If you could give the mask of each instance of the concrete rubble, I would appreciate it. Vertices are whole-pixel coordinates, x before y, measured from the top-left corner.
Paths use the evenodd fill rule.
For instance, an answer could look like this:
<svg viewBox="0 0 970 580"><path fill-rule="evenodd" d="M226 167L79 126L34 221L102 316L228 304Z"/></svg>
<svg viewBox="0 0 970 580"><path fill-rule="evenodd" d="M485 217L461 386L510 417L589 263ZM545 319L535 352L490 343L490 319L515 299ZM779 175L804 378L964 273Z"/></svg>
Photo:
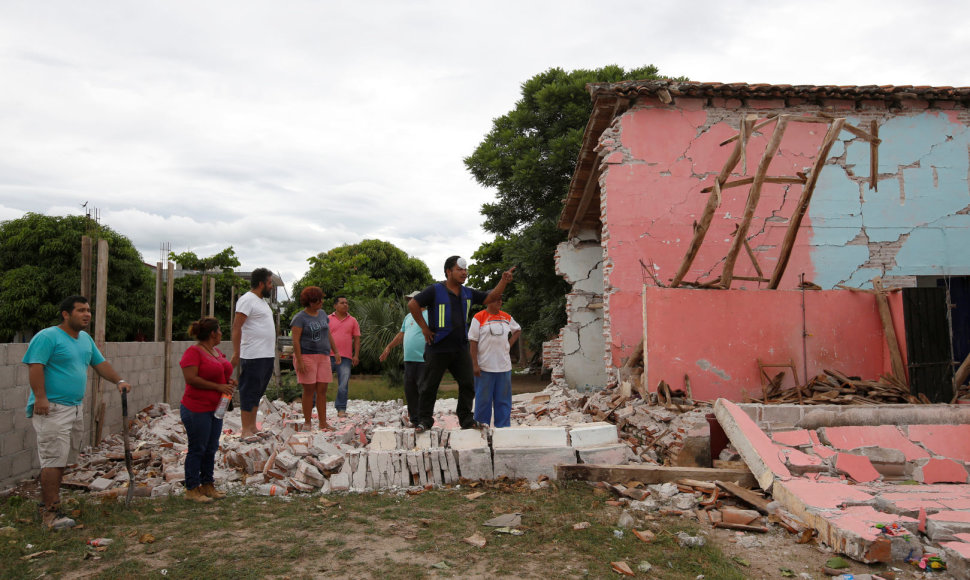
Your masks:
<svg viewBox="0 0 970 580"><path fill-rule="evenodd" d="M459 430L453 400L438 401L435 428L420 434L404 426L404 408L400 401L383 402L351 401L345 420L329 414L334 431L302 431L304 422L299 403L261 400L258 419L260 435L241 440L238 410L227 414L216 462L216 485L257 492L267 483L292 492L363 491L451 485L464 480L523 479L533 481L556 478L556 465L583 463L617 465L633 463L674 463L692 444L692 439L707 438L708 424L702 412L679 413L631 399L618 400L609 392L581 394L551 385L541 392L514 396L511 428L481 430ZM181 491L187 440L176 408L160 403L138 412L130 424L137 496L158 497ZM66 472L65 485L101 494L120 495L126 492L128 483L121 435L116 433L81 455L78 465Z"/></svg>
<svg viewBox="0 0 970 580"><path fill-rule="evenodd" d="M826 426L804 429L803 425L819 423L805 418L805 409L794 405L775 411L763 405L739 405L723 399L714 404L718 422L765 492L770 493L776 503L813 530L822 543L861 562L910 562L932 553L940 554L953 577L970 577L970 487L967 483L970 457L970 425L965 424L964 410L940 404L933 415L915 414L905 405L881 407L880 411L887 417L896 417L890 424L853 425L830 410ZM956 424L935 424L947 415ZM765 420L769 412L775 420Z"/></svg>

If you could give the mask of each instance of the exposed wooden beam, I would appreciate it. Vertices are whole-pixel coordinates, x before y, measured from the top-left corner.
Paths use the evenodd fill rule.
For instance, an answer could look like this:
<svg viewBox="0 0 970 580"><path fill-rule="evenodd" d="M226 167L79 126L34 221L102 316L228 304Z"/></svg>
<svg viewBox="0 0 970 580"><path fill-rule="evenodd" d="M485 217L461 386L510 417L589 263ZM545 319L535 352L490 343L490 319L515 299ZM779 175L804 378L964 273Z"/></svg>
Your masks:
<svg viewBox="0 0 970 580"><path fill-rule="evenodd" d="M791 117L787 115L781 115L770 140L763 154L750 189L744 213L722 268L721 283L724 288L731 288L734 267L743 242L747 234L760 198L761 190L770 165L779 148L789 121Z"/></svg>
<svg viewBox="0 0 970 580"><path fill-rule="evenodd" d="M813 167L791 218L782 244L781 251L769 284L768 289L777 289L788 263L800 225L809 206L819 176L833 145L844 125L845 119L839 118L832 120L827 131L815 160Z"/></svg>

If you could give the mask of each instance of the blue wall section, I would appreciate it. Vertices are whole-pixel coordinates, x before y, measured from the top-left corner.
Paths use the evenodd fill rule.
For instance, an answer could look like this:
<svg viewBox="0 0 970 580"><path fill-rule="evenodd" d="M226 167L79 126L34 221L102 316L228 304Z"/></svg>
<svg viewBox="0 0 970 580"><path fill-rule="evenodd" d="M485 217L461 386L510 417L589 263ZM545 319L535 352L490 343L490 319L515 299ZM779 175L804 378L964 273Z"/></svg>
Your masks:
<svg viewBox="0 0 970 580"><path fill-rule="evenodd" d="M868 264L871 246L882 264L888 264L885 276L944 275L970 275L970 216L957 213L970 208L970 132L965 125L939 112L925 112L906 116L888 117L880 120L879 173L878 192L868 188L870 145L844 131L831 156L838 159L844 149L844 159L823 169L808 213L813 231L809 242L816 273L815 283L829 289L839 283L864 287L871 278L884 274L878 264ZM868 129L868 121L850 117L848 123ZM894 264L885 258L898 248Z"/></svg>

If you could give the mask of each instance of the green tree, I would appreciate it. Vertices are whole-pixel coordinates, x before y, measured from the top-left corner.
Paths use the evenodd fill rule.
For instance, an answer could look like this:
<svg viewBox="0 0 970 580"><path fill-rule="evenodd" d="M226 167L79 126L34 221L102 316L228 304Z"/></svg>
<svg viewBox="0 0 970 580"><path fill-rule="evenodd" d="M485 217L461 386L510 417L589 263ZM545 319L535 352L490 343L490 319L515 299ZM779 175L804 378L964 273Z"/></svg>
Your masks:
<svg viewBox="0 0 970 580"><path fill-rule="evenodd" d="M208 278L215 278L216 282L214 314L223 329L224 340L229 341L232 288L236 287L236 297L249 289L249 285L241 278L235 274L233 269L241 265L231 246L216 254L203 258L198 257L194 252L170 253L169 259L181 265L183 270L193 270L199 273L183 276L174 280L173 296L173 339L178 340L189 340L188 329L192 322L199 319L202 314L202 296L203 290L208 293Z"/></svg>
<svg viewBox="0 0 970 580"><path fill-rule="evenodd" d="M328 309L334 297L342 295L352 299L371 298L381 296L401 296L431 284L433 280L427 266L422 260L410 256L389 242L373 239L369 239L353 245L343 245L309 258L310 269L292 288L293 299L286 305L283 316L283 323L285 327L299 308L299 294L306 286L319 286L326 296L325 305Z"/></svg>
<svg viewBox="0 0 970 580"><path fill-rule="evenodd" d="M22 218L0 222L0 341L10 341L19 333L23 337L60 322L59 305L65 297L80 293L81 237L86 234L95 239L106 239L109 247L108 285L106 311L106 341L124 341L154 334L154 280L151 272L129 239L83 216L49 216L27 212ZM95 240L92 252L92 286L94 286L97 260L97 244ZM89 331L94 332L94 323Z"/></svg>
<svg viewBox="0 0 970 580"><path fill-rule="evenodd" d="M483 228L496 235L495 239L482 245L472 256L477 262L470 268L470 284L483 289L494 286L501 272L512 266L517 266L515 281L506 292L505 308L522 324L525 341L534 349L554 335L565 323L565 295L570 287L555 271L554 247L566 237L557 226L591 110L591 101L585 87L589 83L658 79L658 68L651 65L627 71L612 64L600 69L567 71L554 67L522 83L521 97L512 110L493 121L492 128L472 154L464 159L465 166L482 186L496 189L497 201L482 205Z"/></svg>

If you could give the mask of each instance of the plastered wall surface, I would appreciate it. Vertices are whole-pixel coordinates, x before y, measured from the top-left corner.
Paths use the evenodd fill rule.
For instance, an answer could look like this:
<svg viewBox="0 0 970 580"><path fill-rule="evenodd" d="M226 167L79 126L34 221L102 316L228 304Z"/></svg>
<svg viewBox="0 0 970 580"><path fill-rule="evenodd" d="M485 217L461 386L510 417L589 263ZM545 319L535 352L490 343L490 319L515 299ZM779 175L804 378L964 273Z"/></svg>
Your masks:
<svg viewBox="0 0 970 580"><path fill-rule="evenodd" d="M0 344L0 486L5 487L37 474L40 468L36 448L36 435L25 413L29 390L27 366L21 363L28 344ZM164 401L164 343L146 342L126 343L106 343L103 352L106 358L121 375L133 385L128 397L129 417L142 408ZM103 436L122 431L122 414L121 397L115 385L102 380L102 399L105 405ZM185 351L194 341L172 342L171 377L168 403L178 404L184 390L184 381L178 362ZM93 414L92 403L96 373L90 371L84 407L86 433L90 433ZM218 348L228 356L232 355L232 343L221 343Z"/></svg>
<svg viewBox="0 0 970 580"><path fill-rule="evenodd" d="M846 118L849 123L867 130L872 119L879 123L878 192L868 188L870 144L846 131L841 133L820 176L808 213L803 219L780 289L797 288L800 275L828 290L839 284L869 288L872 277L883 276L889 285L915 285L915 275L970 275L970 187L970 139L967 110L929 109L924 101L912 100L906 109L889 112L882 103L832 101L826 111ZM679 98L670 106L646 99L622 115L600 137L602 238L605 250L604 297L608 313L606 321L608 365L620 366L641 337L641 291L644 283L653 284L641 270L640 260L651 264L660 281L667 284L682 263L709 195L701 191L712 184L732 149L719 143L737 134L740 117L746 113L816 114L820 107L813 105L783 107L782 101L741 101ZM750 246L766 276L774 269L788 222L802 189L800 185L765 184L748 236ZM719 275L746 202L749 187L725 189L710 229L685 281L711 281ZM812 167L826 125L791 123L767 174L793 176ZM753 175L770 135L773 124L752 135L746 148L745 162L730 179ZM758 275L743 249L737 259L734 276ZM758 289L758 282L735 280L732 289Z"/></svg>
<svg viewBox="0 0 970 580"><path fill-rule="evenodd" d="M720 397L741 401L745 390L749 396L761 396L761 383L757 358L766 363L794 362L800 381L805 382L806 359L809 378L829 368L874 380L892 370L874 295L843 290L804 292L806 327L808 335L803 342L802 309L802 292L793 290L769 291L674 289L647 287L647 385L653 390L662 379L675 388L683 388L684 374L690 377L694 398L702 400L713 400ZM894 313L902 309L901 294L890 295L890 306ZM786 370L785 387L793 387L791 373L786 369L770 369L770 375ZM903 327L900 318L893 326ZM905 361L905 344L901 347Z"/></svg>
<svg viewBox="0 0 970 580"><path fill-rule="evenodd" d="M605 337L603 322L603 251L594 231L584 231L572 240L561 243L556 249L556 271L573 287L567 297L567 324L560 330L560 342L563 359L563 369L568 387L579 390L590 390L602 388L607 380L604 363Z"/></svg>

